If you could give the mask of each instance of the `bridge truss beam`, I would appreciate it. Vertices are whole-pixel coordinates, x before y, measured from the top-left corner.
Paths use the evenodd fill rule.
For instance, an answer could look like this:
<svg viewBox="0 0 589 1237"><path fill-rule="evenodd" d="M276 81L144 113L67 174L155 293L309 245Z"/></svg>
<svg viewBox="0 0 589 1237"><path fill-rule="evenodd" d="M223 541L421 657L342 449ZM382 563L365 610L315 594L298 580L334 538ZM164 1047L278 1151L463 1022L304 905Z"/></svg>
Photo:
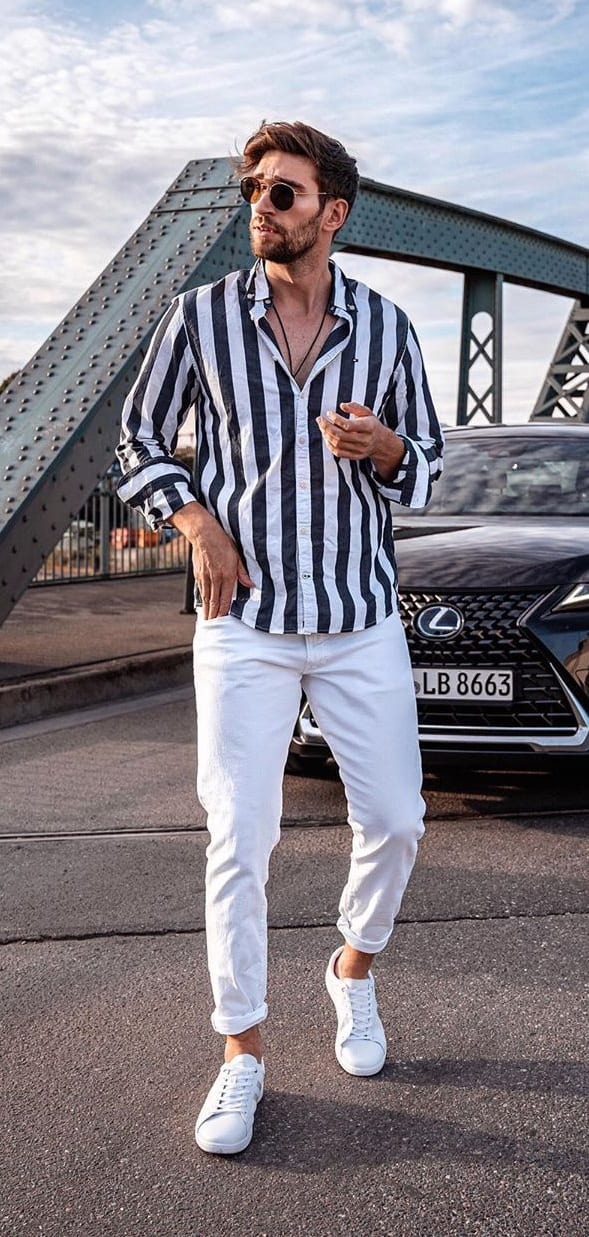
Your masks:
<svg viewBox="0 0 589 1237"><path fill-rule="evenodd" d="M576 301L563 332L531 416L530 420L544 420L556 417L574 418L583 422L589 422L589 297Z"/></svg>
<svg viewBox="0 0 589 1237"><path fill-rule="evenodd" d="M2 496L0 507L0 624L112 463L119 436L122 403L136 377L155 325L172 297L187 288L221 278L230 268L250 262L247 214L242 208L230 160L199 160L187 166L122 249L9 386L0 402L0 456Z"/></svg>
<svg viewBox="0 0 589 1237"><path fill-rule="evenodd" d="M464 283L458 394L457 425L468 425L479 413L490 423L500 423L502 418L502 275L485 272L465 272Z"/></svg>
<svg viewBox="0 0 589 1237"><path fill-rule="evenodd" d="M462 272L488 272L501 274L506 281L574 298L589 295L589 251L585 248L536 230L475 210L363 179L360 195L349 220L338 236L341 247L359 253Z"/></svg>

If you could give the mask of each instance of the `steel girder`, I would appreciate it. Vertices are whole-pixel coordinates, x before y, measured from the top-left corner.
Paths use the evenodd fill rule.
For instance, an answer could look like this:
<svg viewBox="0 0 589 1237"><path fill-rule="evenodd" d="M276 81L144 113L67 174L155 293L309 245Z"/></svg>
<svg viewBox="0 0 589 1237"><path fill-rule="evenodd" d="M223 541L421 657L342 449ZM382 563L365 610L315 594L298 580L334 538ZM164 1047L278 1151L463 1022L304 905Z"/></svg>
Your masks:
<svg viewBox="0 0 589 1237"><path fill-rule="evenodd" d="M358 252L464 272L464 285L457 413L457 424L467 424L477 416L498 424L502 418L502 285L505 281L566 295L589 292L589 255L586 249L529 228L459 206L364 180L359 201L340 237L343 247Z"/></svg>
<svg viewBox="0 0 589 1237"><path fill-rule="evenodd" d="M465 272L464 284L458 395L457 425L467 425L479 412L488 422L501 423L502 412L502 275L484 272Z"/></svg>
<svg viewBox="0 0 589 1237"><path fill-rule="evenodd" d="M583 422L589 422L589 297L575 303L565 327L532 414L531 420L543 420L557 417L574 418Z"/></svg>
<svg viewBox="0 0 589 1237"><path fill-rule="evenodd" d="M0 404L4 423L0 446L3 484L0 512L0 624L10 611L113 460L119 436L122 403L139 370L152 330L172 296L187 288L218 279L230 269L250 262L247 221L229 160L212 159L190 162L135 233L10 385Z"/></svg>
<svg viewBox="0 0 589 1237"><path fill-rule="evenodd" d="M112 461L118 436L122 402L137 374L154 327L173 294L216 279L251 262L248 238L249 209L240 200L231 162L224 158L189 162L147 218L0 397L2 492L0 511L0 624L5 618ZM485 295L481 290L488 275L581 298L589 295L587 250L503 220L363 179L357 206L338 238L337 248L467 272L468 297ZM489 358L496 377L500 351L496 341L492 350L477 335L476 349ZM490 413L496 418L499 404L495 394Z"/></svg>
<svg viewBox="0 0 589 1237"><path fill-rule="evenodd" d="M475 271L501 274L507 281L576 298L589 294L589 249L538 231L474 210L363 179L359 198L350 219L339 235L342 247L361 253L464 272Z"/></svg>

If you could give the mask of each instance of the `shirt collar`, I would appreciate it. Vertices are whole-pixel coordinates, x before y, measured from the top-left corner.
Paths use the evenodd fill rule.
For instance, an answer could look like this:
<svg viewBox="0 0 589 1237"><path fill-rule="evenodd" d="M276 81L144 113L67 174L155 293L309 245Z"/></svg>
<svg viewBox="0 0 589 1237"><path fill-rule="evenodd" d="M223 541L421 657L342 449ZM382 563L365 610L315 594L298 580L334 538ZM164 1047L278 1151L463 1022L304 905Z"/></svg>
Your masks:
<svg viewBox="0 0 589 1237"><path fill-rule="evenodd" d="M332 313L339 313L344 316L355 315L357 311L356 301L351 284L337 263L330 259L329 265L332 275L332 302L330 308Z"/></svg>
<svg viewBox="0 0 589 1237"><path fill-rule="evenodd" d="M249 273L246 283L246 292L251 312L255 304L262 302L266 302L271 303L271 294L269 284L266 275L263 261L259 258L254 264Z"/></svg>
<svg viewBox="0 0 589 1237"><path fill-rule="evenodd" d="M272 302L272 295L266 274L263 259L258 259L250 270L246 283L246 292L250 315L256 320L265 315ZM332 287L329 308L329 312L335 316L347 318L356 314L357 308L352 286L339 266L330 259L329 267L332 278Z"/></svg>

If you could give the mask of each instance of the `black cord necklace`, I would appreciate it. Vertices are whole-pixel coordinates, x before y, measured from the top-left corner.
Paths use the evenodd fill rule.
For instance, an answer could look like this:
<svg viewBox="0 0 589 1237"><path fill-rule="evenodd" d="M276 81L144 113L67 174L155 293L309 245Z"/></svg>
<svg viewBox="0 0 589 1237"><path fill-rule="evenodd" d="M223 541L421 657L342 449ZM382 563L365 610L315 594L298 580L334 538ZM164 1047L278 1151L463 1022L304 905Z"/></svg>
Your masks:
<svg viewBox="0 0 589 1237"><path fill-rule="evenodd" d="M294 379L295 379L312 351L322 331L328 311L329 304L328 300L318 329L309 347L296 369L297 370L293 370L293 365L291 351L287 335L279 312L274 302L272 305L282 332L287 352L289 368Z"/></svg>

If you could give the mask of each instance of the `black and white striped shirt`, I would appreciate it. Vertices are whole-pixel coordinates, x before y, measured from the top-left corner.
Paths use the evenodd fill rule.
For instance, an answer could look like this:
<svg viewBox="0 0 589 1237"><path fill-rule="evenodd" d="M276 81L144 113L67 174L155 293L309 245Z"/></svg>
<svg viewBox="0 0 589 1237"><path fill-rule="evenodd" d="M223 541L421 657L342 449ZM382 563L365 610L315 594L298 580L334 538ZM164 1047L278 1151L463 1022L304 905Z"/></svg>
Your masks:
<svg viewBox="0 0 589 1237"><path fill-rule="evenodd" d="M218 282L184 293L174 300L157 328L139 377L124 406L122 438L117 451L124 475L119 485L120 498L142 511L150 527L157 528L175 511L196 498L233 538L256 587L237 585L230 612L249 625L272 633L335 633L368 627L387 617L395 607L396 570L393 543L392 503L419 508L429 501L432 481L440 474L443 438L431 399L416 335L404 311L369 288L349 278L333 262L330 314L337 319L301 390L290 374L266 317L272 295L261 260L251 270L232 273ZM327 449L314 418L350 400L366 406L404 439L406 452L394 480L384 483L369 460L336 459ZM193 404L196 416L195 474L173 456L180 427Z"/></svg>

